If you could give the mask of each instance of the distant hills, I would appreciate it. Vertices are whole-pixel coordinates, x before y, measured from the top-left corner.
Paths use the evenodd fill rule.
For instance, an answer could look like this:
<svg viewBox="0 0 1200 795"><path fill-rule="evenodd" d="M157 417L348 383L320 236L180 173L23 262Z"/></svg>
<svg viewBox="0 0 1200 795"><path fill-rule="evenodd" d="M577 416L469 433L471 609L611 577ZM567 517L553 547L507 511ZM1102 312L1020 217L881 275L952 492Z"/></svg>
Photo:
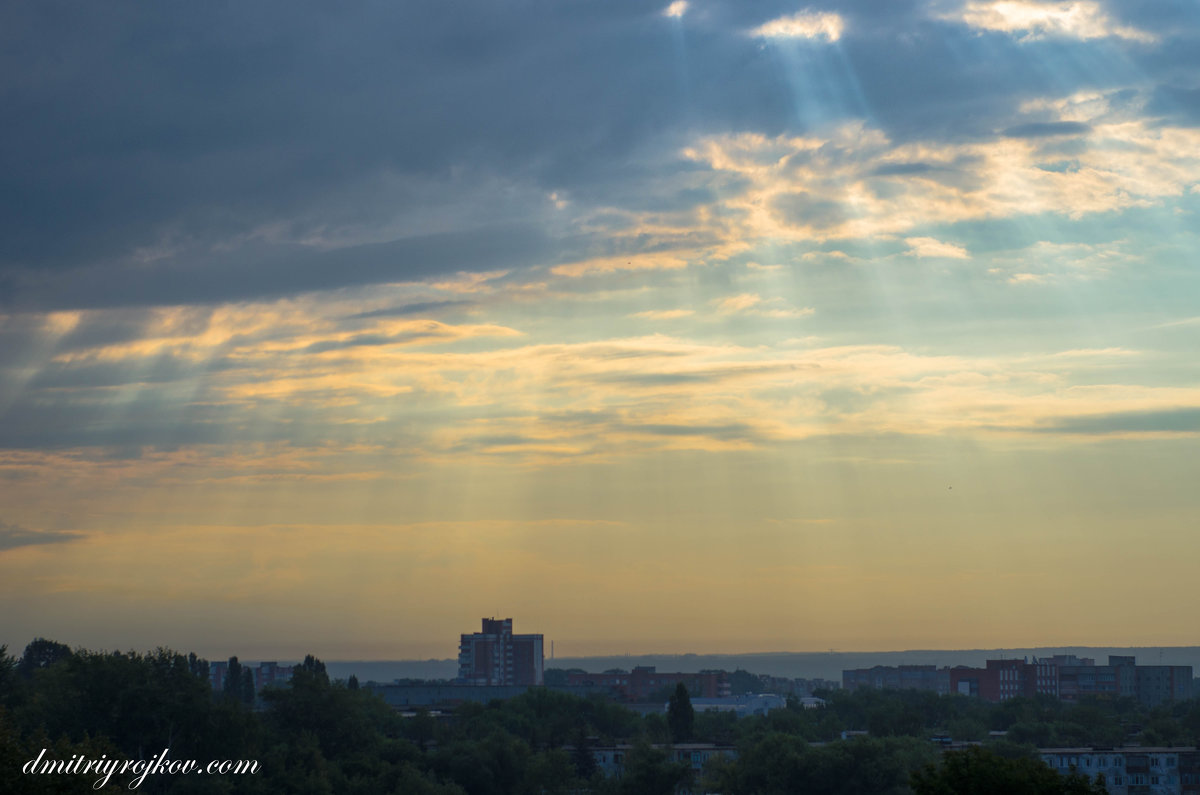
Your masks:
<svg viewBox="0 0 1200 795"><path fill-rule="evenodd" d="M545 668L579 668L594 672L617 668L628 670L639 665L652 665L665 672L695 672L706 669L745 670L753 673L795 678L821 678L841 681L841 670L885 665L983 666L987 659L1037 657L1067 654L1094 658L1098 664L1105 664L1109 655L1135 655L1139 664L1190 665L1200 673L1200 646L1178 647L1065 647L952 650L919 650L872 652L788 652L733 654L657 654L546 658ZM424 679L451 679L457 674L457 661L452 659L429 660L357 661L325 661L331 677L346 679L353 674L361 681L389 682L399 678Z"/></svg>

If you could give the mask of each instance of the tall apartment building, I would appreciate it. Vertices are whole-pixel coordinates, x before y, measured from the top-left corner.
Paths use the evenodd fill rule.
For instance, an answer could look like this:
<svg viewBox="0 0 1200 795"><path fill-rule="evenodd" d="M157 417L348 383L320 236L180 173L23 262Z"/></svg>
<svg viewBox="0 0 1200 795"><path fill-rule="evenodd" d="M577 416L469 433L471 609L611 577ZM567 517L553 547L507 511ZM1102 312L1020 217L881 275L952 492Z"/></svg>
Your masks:
<svg viewBox="0 0 1200 795"><path fill-rule="evenodd" d="M458 682L472 685L543 685L543 634L513 634L511 617L503 620L483 618L481 632L461 635L458 660L459 664Z"/></svg>

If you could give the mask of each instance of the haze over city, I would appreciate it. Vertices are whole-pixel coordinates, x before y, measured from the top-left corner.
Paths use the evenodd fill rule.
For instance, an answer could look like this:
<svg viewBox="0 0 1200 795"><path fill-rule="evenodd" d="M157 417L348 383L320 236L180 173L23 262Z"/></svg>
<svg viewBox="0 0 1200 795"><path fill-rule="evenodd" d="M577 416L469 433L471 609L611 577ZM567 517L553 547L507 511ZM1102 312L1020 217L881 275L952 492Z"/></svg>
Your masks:
<svg viewBox="0 0 1200 795"><path fill-rule="evenodd" d="M0 643L18 651L36 636L104 650L169 646L213 658L448 659L482 616L512 616L564 655L1195 645L1200 351L1200 11L1194 3L1006 0L823 3L597 0L554 4L255 4L15 3L0 8L0 204Z"/></svg>

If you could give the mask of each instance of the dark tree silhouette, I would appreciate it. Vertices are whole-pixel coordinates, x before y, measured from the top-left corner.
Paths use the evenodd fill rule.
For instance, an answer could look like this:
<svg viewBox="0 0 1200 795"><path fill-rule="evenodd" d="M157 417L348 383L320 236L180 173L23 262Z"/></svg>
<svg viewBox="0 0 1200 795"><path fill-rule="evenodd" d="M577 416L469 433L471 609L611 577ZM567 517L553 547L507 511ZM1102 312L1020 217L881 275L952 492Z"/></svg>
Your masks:
<svg viewBox="0 0 1200 795"><path fill-rule="evenodd" d="M977 746L965 750L946 753L940 766L931 766L913 775L912 787L916 795L1047 795L1106 795L1108 791L1102 782L1093 782L1086 776L1073 772L1067 776L1062 776L1036 758L1006 758Z"/></svg>
<svg viewBox="0 0 1200 795"><path fill-rule="evenodd" d="M236 655L228 659L226 675L223 685L223 691L227 698L243 701L243 669Z"/></svg>
<svg viewBox="0 0 1200 795"><path fill-rule="evenodd" d="M687 687L683 682L679 682L668 703L668 714L667 718L672 740L676 742L685 742L692 739L695 721L695 715Z"/></svg>
<svg viewBox="0 0 1200 795"><path fill-rule="evenodd" d="M27 645L20 661L17 666L18 673L27 678L31 677L35 670L47 668L58 662L74 656L72 650L64 644L39 637Z"/></svg>

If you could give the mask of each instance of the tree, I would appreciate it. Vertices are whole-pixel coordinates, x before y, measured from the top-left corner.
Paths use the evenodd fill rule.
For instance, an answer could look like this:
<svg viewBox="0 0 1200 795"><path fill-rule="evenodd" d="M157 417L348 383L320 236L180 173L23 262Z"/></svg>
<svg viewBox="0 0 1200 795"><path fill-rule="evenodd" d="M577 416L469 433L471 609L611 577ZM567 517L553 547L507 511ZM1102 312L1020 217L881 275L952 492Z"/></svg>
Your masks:
<svg viewBox="0 0 1200 795"><path fill-rule="evenodd" d="M7 645L0 645L0 707L12 700L15 696L17 663L16 659L7 654Z"/></svg>
<svg viewBox="0 0 1200 795"><path fill-rule="evenodd" d="M592 779L598 769L592 749L590 741L582 725L576 731L573 744L574 748L571 756L575 769L576 776L580 779L586 781Z"/></svg>
<svg viewBox="0 0 1200 795"><path fill-rule="evenodd" d="M188 669L191 674L203 680L207 681L209 676L209 665L207 659L199 658L194 652L190 652L187 657L188 663Z"/></svg>
<svg viewBox="0 0 1200 795"><path fill-rule="evenodd" d="M17 666L17 672L26 678L32 677L34 671L47 668L63 660L68 659L73 655L72 650L64 644L38 637L27 646L20 661Z"/></svg>
<svg viewBox="0 0 1200 795"><path fill-rule="evenodd" d="M684 742L691 739L694 730L695 716L687 687L683 682L679 682L668 704L668 724L673 742Z"/></svg>
<svg viewBox="0 0 1200 795"><path fill-rule="evenodd" d="M1074 772L1064 777L1035 758L1005 758L976 745L963 751L948 752L944 755L940 766L931 765L913 775L912 786L915 795L1107 795L1107 789L1101 781L1093 782L1086 776Z"/></svg>
<svg viewBox="0 0 1200 795"><path fill-rule="evenodd" d="M729 674L728 679L732 695L739 695L755 693L761 692L762 684L760 678L754 674L742 669L737 669L733 673Z"/></svg>
<svg viewBox="0 0 1200 795"><path fill-rule="evenodd" d="M324 688L329 686L330 682L324 663L311 654L306 656L301 665L295 667L293 672L292 683L294 689L298 687L311 687Z"/></svg>
<svg viewBox="0 0 1200 795"><path fill-rule="evenodd" d="M243 668L236 655L228 659L226 675L223 684L223 691L226 697L232 700L242 700L243 676L242 674Z"/></svg>
<svg viewBox="0 0 1200 795"><path fill-rule="evenodd" d="M240 698L242 702L248 705L253 705L256 697L256 691L253 671L247 667L243 667L242 672L242 678L240 694Z"/></svg>
<svg viewBox="0 0 1200 795"><path fill-rule="evenodd" d="M662 750L654 748L642 741L638 741L625 758L624 769L619 780L618 791L622 795L672 795L689 780L691 772L683 763L672 762Z"/></svg>

